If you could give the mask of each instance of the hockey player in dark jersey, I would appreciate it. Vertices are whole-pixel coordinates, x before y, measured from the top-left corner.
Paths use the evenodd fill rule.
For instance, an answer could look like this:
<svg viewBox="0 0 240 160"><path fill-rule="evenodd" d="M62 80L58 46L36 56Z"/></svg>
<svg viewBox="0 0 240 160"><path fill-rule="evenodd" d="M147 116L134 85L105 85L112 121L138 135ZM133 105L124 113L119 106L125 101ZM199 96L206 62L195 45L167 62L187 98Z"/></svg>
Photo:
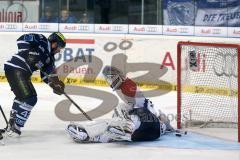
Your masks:
<svg viewBox="0 0 240 160"><path fill-rule="evenodd" d="M103 71L103 74L113 90L120 90L125 98L126 103L118 105L115 109L112 119L106 120L100 120L92 122L75 124L73 123L68 125L67 130L70 136L77 142L100 142L123 141L150 141L158 139L162 135L164 135L166 131L175 131L171 126L169 121L165 115L159 110L155 110L154 106L150 100L146 98L137 86L135 82L128 78L118 69L116 67L106 66Z"/></svg>
<svg viewBox="0 0 240 160"><path fill-rule="evenodd" d="M32 33L23 35L18 38L17 41L18 52L9 60L5 62L4 66L5 74L12 91L16 95L13 103L9 121L8 135L21 135L21 129L29 117L30 113L34 106L37 102L37 95L33 85L31 81L31 76L34 71L38 70L42 71L41 77L43 81L53 88L54 93L61 95L64 91L64 84L58 77L55 72L55 63L54 55L58 53L65 48L66 43L65 38L60 32L53 32L47 39L44 35ZM42 73L43 72L47 73L49 76L45 77L47 75Z"/></svg>

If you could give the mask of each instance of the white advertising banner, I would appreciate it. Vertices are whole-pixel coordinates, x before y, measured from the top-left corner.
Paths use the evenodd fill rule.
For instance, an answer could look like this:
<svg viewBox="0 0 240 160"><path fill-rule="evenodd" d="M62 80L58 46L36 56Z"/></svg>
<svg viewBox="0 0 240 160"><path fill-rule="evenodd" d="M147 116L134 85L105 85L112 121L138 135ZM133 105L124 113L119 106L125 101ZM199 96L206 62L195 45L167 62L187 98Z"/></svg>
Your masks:
<svg viewBox="0 0 240 160"><path fill-rule="evenodd" d="M95 33L112 33L119 34L119 33L121 34L128 33L128 25L112 24L95 24Z"/></svg>
<svg viewBox="0 0 240 160"><path fill-rule="evenodd" d="M82 24L48 23L0 23L0 32L23 32L21 31L28 32L52 32L59 31L65 33L85 33L120 34L127 34L150 35L167 35L188 36L198 36L221 37L239 37L239 27L218 27L196 26L189 26L159 25L117 25L95 24Z"/></svg>
<svg viewBox="0 0 240 160"><path fill-rule="evenodd" d="M228 37L240 37L240 27L228 27Z"/></svg>
<svg viewBox="0 0 240 160"><path fill-rule="evenodd" d="M195 27L195 35L198 36L204 36L219 37L227 37L228 33L228 28L226 27L207 27L203 26L205 27Z"/></svg>
<svg viewBox="0 0 240 160"><path fill-rule="evenodd" d="M132 34L150 34L148 35L152 34L156 35L158 34L162 34L162 27L164 26L160 25L129 25L129 33Z"/></svg>
<svg viewBox="0 0 240 160"><path fill-rule="evenodd" d="M176 26L168 25L164 25L163 28L163 34L168 35L188 35L190 36L194 35L194 26Z"/></svg>
<svg viewBox="0 0 240 160"><path fill-rule="evenodd" d="M22 30L22 23L0 23L0 32L21 32Z"/></svg>
<svg viewBox="0 0 240 160"><path fill-rule="evenodd" d="M59 31L62 32L68 33L66 32L73 33L78 33L76 32L83 33L93 33L94 31L94 24L72 24L64 23L60 23L59 26Z"/></svg>
<svg viewBox="0 0 240 160"><path fill-rule="evenodd" d="M54 32L58 31L58 23L23 23L23 31L28 32L38 32L36 31L43 32Z"/></svg>

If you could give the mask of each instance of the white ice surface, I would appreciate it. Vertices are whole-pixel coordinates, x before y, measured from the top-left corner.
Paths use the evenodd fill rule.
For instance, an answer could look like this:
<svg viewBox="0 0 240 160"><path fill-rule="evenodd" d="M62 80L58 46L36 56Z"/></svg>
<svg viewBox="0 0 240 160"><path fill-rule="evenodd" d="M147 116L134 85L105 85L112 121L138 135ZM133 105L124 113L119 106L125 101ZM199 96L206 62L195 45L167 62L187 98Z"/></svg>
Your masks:
<svg viewBox="0 0 240 160"><path fill-rule="evenodd" d="M65 99L64 96L60 96L54 95L49 87L44 84L34 84L38 94L38 103L34 108L26 125L22 131L23 132L21 138L15 139L6 138L6 146L0 146L0 160L65 160L67 159L72 160L128 160L174 160L178 159L185 160L214 160L212 159L221 160L240 160L240 146L236 143L230 143L194 134L189 133L189 135L181 138L170 135L163 137L157 141L144 143L122 143L88 144L78 144L73 142L69 137L64 130L68 122L65 122L57 118L54 111L56 104L63 99ZM160 106L163 111L175 115L176 113L176 93L172 92L163 96L151 98L155 106ZM8 118L14 96L10 91L10 89L7 83L0 83L0 103L5 111ZM100 103L97 101L89 100L85 97L72 96L75 101L83 106L88 106L82 109L88 110L93 105L97 106ZM0 116L0 127L5 126L2 119ZM100 118L109 118L111 114L110 113ZM106 88L100 88L111 93L111 90ZM77 113L78 111L71 107L72 111ZM174 121L173 124L177 124Z"/></svg>

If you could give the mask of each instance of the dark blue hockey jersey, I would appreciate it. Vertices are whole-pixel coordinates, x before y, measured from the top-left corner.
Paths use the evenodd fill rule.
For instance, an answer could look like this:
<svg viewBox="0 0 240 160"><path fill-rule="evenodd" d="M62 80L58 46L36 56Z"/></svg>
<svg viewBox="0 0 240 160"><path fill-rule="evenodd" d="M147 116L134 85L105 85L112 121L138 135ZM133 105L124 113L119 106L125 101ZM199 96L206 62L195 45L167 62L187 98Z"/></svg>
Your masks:
<svg viewBox="0 0 240 160"><path fill-rule="evenodd" d="M18 53L12 56L12 57L9 61L5 62L4 67L5 69L12 68L20 69L32 75L33 72L39 69L38 67L40 67L42 71L43 71L48 74L52 74L54 72L55 68L55 63L54 54L51 53L51 48L50 43L44 35L40 34L37 34L32 33L28 34L25 34L21 36L17 39ZM47 83L47 80L41 72L41 76L43 80Z"/></svg>

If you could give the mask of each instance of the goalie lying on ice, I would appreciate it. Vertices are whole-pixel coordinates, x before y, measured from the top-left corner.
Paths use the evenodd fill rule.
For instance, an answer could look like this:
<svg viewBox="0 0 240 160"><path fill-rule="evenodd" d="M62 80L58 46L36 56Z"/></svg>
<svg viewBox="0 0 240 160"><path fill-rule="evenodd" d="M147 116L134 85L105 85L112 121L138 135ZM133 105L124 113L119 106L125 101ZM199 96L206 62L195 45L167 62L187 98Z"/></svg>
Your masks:
<svg viewBox="0 0 240 160"><path fill-rule="evenodd" d="M103 71L103 74L113 90L120 90L126 99L127 103L125 104L120 104L114 109L114 113L112 119L106 120L101 120L83 123L79 124L73 123L69 124L66 130L75 142L101 142L124 141L151 141L157 139L167 131L172 131L174 130L171 126L169 121L164 114L158 112L162 111L157 111L150 100L144 97L144 96L137 86L135 82L128 78L118 69L114 67L106 66Z"/></svg>

